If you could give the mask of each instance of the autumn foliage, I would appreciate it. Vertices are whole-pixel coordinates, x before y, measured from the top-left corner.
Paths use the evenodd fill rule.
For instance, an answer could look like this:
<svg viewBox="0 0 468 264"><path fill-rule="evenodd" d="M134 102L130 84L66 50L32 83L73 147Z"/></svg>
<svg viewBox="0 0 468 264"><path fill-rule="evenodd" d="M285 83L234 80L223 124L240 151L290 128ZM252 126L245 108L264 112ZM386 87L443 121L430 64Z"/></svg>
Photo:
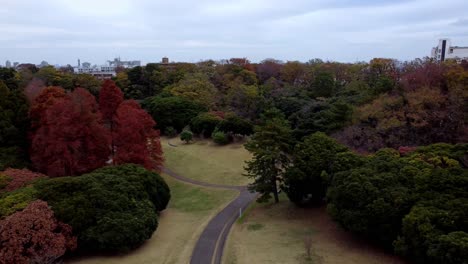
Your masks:
<svg viewBox="0 0 468 264"><path fill-rule="evenodd" d="M116 85L112 80L106 80L103 84L99 96L99 104L100 110L103 116L103 119L107 121L111 121L116 112L118 107L123 101L123 93Z"/></svg>
<svg viewBox="0 0 468 264"><path fill-rule="evenodd" d="M10 168L0 173L8 177L8 181L6 185L3 189L0 186L0 190L8 192L24 187L34 180L39 178L46 177L46 175L39 173L33 172L27 169L16 169Z"/></svg>
<svg viewBox="0 0 468 264"><path fill-rule="evenodd" d="M155 169L160 172L163 160L161 147L159 137L159 131L152 129L156 124L152 118L147 112L143 110L137 102L132 100L127 100L121 104L117 110L113 121L116 125L115 129L113 133L113 138L116 149L115 160L115 164L133 163L142 165L149 169Z"/></svg>
<svg viewBox="0 0 468 264"><path fill-rule="evenodd" d="M45 109L45 113L41 114L41 122L38 129L33 136L31 150L31 159L35 167L40 171L52 177L68 175L79 175L83 173L88 172L105 165L110 153L109 144L109 134L102 124L101 115L94 97L84 89L78 88L68 95L58 100L53 104Z"/></svg>
<svg viewBox="0 0 468 264"><path fill-rule="evenodd" d="M51 106L58 100L66 97L65 91L60 87L47 87L40 92L35 98L30 108L29 117L30 115L32 129L34 130L36 127L41 125L45 120L44 119L46 110Z"/></svg>
<svg viewBox="0 0 468 264"><path fill-rule="evenodd" d="M55 219L53 211L49 209L47 203L40 200L33 202L22 211L13 214L0 221L0 263L13 263L17 264L28 263L52 263L65 254L67 250L74 250L77 246L77 238L72 236L72 229L70 226L60 222Z"/></svg>

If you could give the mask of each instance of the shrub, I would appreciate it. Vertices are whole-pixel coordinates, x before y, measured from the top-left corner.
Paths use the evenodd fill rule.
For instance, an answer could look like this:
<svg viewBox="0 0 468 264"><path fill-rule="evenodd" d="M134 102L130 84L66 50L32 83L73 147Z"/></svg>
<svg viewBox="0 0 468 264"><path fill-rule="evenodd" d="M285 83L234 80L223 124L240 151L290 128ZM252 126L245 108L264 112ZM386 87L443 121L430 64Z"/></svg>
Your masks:
<svg viewBox="0 0 468 264"><path fill-rule="evenodd" d="M72 226L75 233L78 237L80 248L90 251L128 250L140 245L147 239L149 239L157 227L158 213L166 207L170 197L170 192L168 186L158 174L148 171L138 165L122 165L113 167L106 167L78 177L70 177L58 178L45 181L40 181L35 185L38 190L40 199L47 201L52 207L58 219Z"/></svg>
<svg viewBox="0 0 468 264"><path fill-rule="evenodd" d="M175 127L170 126L168 127L166 127L164 131L164 134L169 137L175 137L177 135L177 131L173 128Z"/></svg>
<svg viewBox="0 0 468 264"><path fill-rule="evenodd" d="M222 121L222 118L215 113L209 112L207 113L201 113L192 119L190 125L192 131L196 134L202 135L205 137L210 137L218 124Z"/></svg>
<svg viewBox="0 0 468 264"><path fill-rule="evenodd" d="M0 147L0 171L2 171L10 167L15 168L22 168L27 167L28 163L26 162L24 157L25 155L21 152L19 148L15 147Z"/></svg>
<svg viewBox="0 0 468 264"><path fill-rule="evenodd" d="M6 193L0 196L0 218L2 218L12 214L25 208L33 201L37 199L37 194L36 190L32 187L27 187L20 189L14 191Z"/></svg>
<svg viewBox="0 0 468 264"><path fill-rule="evenodd" d="M193 139L193 134L192 132L188 130L184 130L180 135L180 139L185 142L188 143Z"/></svg>
<svg viewBox="0 0 468 264"><path fill-rule="evenodd" d="M10 168L1 173L10 178L7 185L5 186L3 190L8 192L11 191L24 187L28 184L37 179L46 177L46 175L39 173L33 172L27 169L14 169ZM0 191L2 190L1 186L1 182L0 185Z"/></svg>
<svg viewBox="0 0 468 264"><path fill-rule="evenodd" d="M237 135L246 136L253 134L253 124L247 120L233 114L230 114L226 115L225 119L220 122L216 128L216 130Z"/></svg>
<svg viewBox="0 0 468 264"><path fill-rule="evenodd" d="M214 142L220 145L224 145L229 143L230 141L230 140L226 134L224 132L220 131L216 131L212 133L212 138Z"/></svg>
<svg viewBox="0 0 468 264"><path fill-rule="evenodd" d="M76 247L76 237L72 237L72 230L70 226L57 221L52 210L50 210L46 202L38 200L27 206L23 211L15 213L0 222L0 251L1 263L53 263L65 254L67 250L74 250Z"/></svg>

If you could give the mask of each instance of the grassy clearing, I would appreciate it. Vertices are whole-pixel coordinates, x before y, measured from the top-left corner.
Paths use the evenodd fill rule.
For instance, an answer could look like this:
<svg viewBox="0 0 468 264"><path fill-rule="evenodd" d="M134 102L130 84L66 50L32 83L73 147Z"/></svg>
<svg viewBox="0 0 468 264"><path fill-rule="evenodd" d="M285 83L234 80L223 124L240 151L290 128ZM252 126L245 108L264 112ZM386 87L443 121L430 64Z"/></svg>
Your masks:
<svg viewBox="0 0 468 264"><path fill-rule="evenodd" d="M179 138L167 139L169 138L162 138L161 141L163 147L165 159L165 166L177 173L186 177L205 182L218 184L235 185L245 185L249 183L249 179L242 175L244 172L244 161L251 159L250 153L246 150L241 143L234 143L224 146L218 146L210 140L196 140L192 143L188 144L181 142ZM177 147L169 146L169 142Z"/></svg>
<svg viewBox="0 0 468 264"><path fill-rule="evenodd" d="M192 251L197 240L203 229L211 218L238 195L238 191L212 189L204 188L180 182L169 177L170 176L163 175L171 190L172 197L168 208L161 214L157 231L153 234L152 238L139 248L127 254L115 256L93 256L67 261L68 263L93 264L103 263L108 264L136 264L155 263L168 264L189 263Z"/></svg>
<svg viewBox="0 0 468 264"><path fill-rule="evenodd" d="M245 216L234 225L227 243L223 260L223 264L260 263L310 263L333 264L337 263L356 264L402 264L401 260L378 249L362 241L357 240L337 226L326 213L325 208L309 209L301 209L288 202L286 197L282 194L280 205L254 203L246 212ZM306 245L308 239L311 245L310 259L306 253Z"/></svg>

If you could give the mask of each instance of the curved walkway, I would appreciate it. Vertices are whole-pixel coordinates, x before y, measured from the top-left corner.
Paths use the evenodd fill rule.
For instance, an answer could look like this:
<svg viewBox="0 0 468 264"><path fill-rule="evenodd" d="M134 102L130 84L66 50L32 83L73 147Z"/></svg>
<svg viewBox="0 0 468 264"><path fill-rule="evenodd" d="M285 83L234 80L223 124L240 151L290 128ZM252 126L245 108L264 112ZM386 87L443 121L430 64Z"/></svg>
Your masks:
<svg viewBox="0 0 468 264"><path fill-rule="evenodd" d="M221 185L202 182L191 179L181 176L174 172L166 168L163 168L163 172L176 179L188 183L205 187L236 190L240 191L239 196L231 202L213 218L210 221L201 234L196 244L192 254L190 264L220 264L221 262L225 243L231 227L239 216L256 197L256 194L248 191L246 186L237 186Z"/></svg>

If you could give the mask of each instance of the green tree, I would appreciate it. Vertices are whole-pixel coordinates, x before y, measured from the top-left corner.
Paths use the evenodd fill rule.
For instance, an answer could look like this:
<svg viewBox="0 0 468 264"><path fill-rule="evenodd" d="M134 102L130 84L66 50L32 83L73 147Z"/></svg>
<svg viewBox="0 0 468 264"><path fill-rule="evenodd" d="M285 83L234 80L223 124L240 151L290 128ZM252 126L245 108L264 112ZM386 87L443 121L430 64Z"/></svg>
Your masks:
<svg viewBox="0 0 468 264"><path fill-rule="evenodd" d="M208 79L207 77L201 74L196 74L192 75L188 75L183 79L177 83L166 88L175 96L182 97L187 99L201 104L209 108L213 106L216 92L215 88Z"/></svg>
<svg viewBox="0 0 468 264"><path fill-rule="evenodd" d="M157 123L157 127L163 131L168 127L172 127L178 131L181 131L185 126L189 124L192 119L202 112L206 112L206 107L190 100L185 98L177 97L148 97L143 103L143 108L151 114L153 118Z"/></svg>
<svg viewBox="0 0 468 264"><path fill-rule="evenodd" d="M264 202L269 200L273 194L275 202L279 203L278 190L278 182L281 183L283 175L290 163L290 154L292 141L291 130L288 123L277 109L267 111L263 116L263 123L255 127L255 132L250 140L245 144L245 148L252 153L253 157L251 161L247 161L245 169L247 172L246 176L253 179L253 183L249 185L249 189L260 193L259 202Z"/></svg>
<svg viewBox="0 0 468 264"><path fill-rule="evenodd" d="M299 205L306 205L312 203L318 203L323 202L328 186L327 180L322 177L331 173L333 163L337 154L343 152L347 151L347 148L339 144L333 139L320 132L318 132L304 138L304 141L297 144L294 149L294 159L293 166L289 167L284 178L284 185L282 188L286 193L291 201Z"/></svg>
<svg viewBox="0 0 468 264"><path fill-rule="evenodd" d="M193 138L193 134L192 132L188 130L185 130L181 132L180 137L181 140L186 142L188 144Z"/></svg>

